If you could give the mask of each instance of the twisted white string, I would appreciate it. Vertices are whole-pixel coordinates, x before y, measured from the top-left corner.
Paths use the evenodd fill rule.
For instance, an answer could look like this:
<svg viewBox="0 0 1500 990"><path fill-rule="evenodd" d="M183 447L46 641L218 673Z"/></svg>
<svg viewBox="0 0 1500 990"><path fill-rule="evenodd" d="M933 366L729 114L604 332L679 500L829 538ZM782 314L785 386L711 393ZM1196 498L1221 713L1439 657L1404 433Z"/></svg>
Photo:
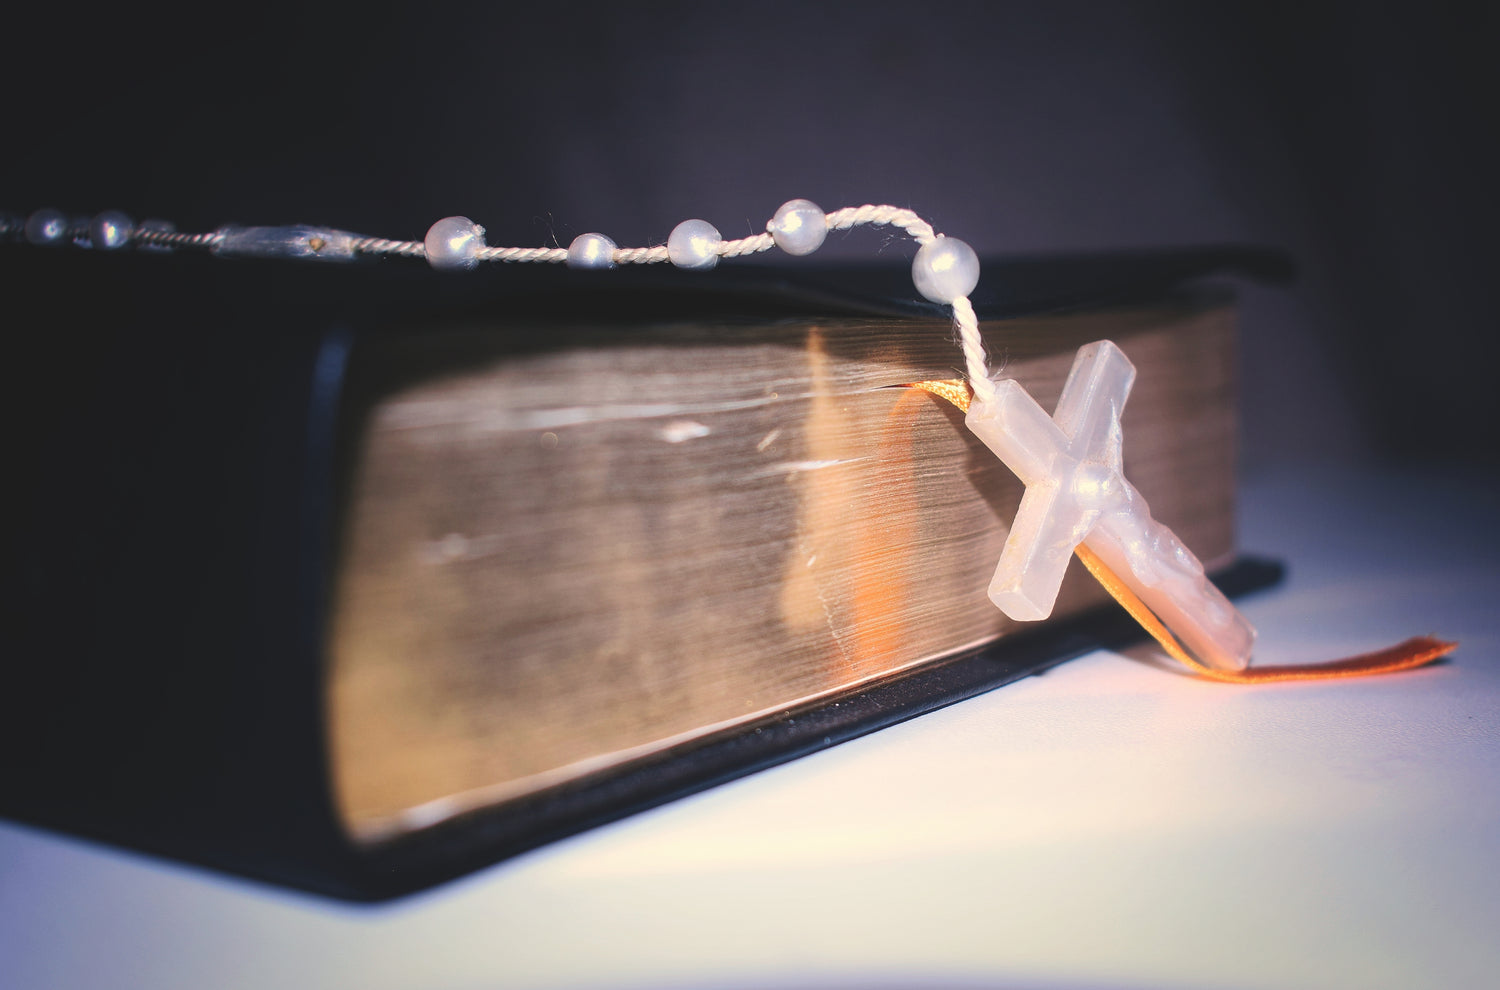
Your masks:
<svg viewBox="0 0 1500 990"><path fill-rule="evenodd" d="M987 360L980 333L977 316L967 296L961 296L953 301L954 321L959 333L959 342L965 358L967 377L976 402L988 403L994 399L997 388L988 373Z"/></svg>
<svg viewBox="0 0 1500 990"><path fill-rule="evenodd" d="M356 238L350 248L357 253L372 254L393 254L403 256L425 258L425 247L422 242L393 240L380 238Z"/></svg>
<svg viewBox="0 0 1500 990"><path fill-rule="evenodd" d="M178 232L174 230L140 229L132 233L131 242L139 246L147 246L171 248L203 248L212 249L224 240L225 235L220 231L195 234Z"/></svg>

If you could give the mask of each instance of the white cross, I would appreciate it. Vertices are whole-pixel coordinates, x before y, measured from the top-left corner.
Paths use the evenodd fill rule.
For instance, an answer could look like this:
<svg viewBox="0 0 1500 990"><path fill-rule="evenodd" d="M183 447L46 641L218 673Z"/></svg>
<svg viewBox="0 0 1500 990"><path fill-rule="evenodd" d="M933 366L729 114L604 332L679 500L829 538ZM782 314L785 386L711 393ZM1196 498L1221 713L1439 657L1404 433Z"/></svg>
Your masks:
<svg viewBox="0 0 1500 990"><path fill-rule="evenodd" d="M1144 499L1123 476L1121 413L1135 376L1135 367L1114 343L1106 339L1079 349L1053 418L1014 380L998 380L993 400L973 402L966 416L967 425L1027 486L987 594L1013 620L1036 620L1050 616L1070 557L1078 543L1086 544L1162 621L1187 650L1213 668L1239 670L1248 666L1255 630L1206 577L1202 565L1169 529L1154 520Z"/></svg>

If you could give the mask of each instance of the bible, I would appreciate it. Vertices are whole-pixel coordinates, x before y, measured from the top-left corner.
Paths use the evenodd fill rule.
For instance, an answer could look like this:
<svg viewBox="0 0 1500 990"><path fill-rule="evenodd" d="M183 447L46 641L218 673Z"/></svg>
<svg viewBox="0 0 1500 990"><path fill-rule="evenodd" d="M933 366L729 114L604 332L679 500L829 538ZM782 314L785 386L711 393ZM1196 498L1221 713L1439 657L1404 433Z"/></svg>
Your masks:
<svg viewBox="0 0 1500 990"><path fill-rule="evenodd" d="M881 270L738 270L691 282L676 273L551 273L520 288L502 278L457 295L435 273L367 270L320 285L269 264L221 274L184 259L128 259L131 278L196 284L180 309L139 314L140 352L86 372L110 384L91 393L94 419L58 417L55 432L89 431L79 455L136 462L84 481L40 471L35 515L50 524L18 539L25 612L11 655L52 659L24 670L6 705L9 741L39 758L14 772L3 810L26 819L342 896L385 897L987 689L1130 633L1098 587L1072 567L1053 618L1039 627L1008 621L984 594L1022 488L966 430L957 410L910 383L957 377L951 324L931 306L889 299ZM1140 374L1126 414L1126 469L1152 508L1215 571L1233 564L1235 389L1233 300L1198 279L1234 267L1273 277L1285 266L1273 253L1227 250L985 264L996 298L976 297L989 352L1049 408L1080 344L1109 337L1129 354ZM192 338L199 350L251 365L206 384L174 380L175 348ZM1241 565L1229 581L1265 582L1275 571ZM44 464L57 446L39 443L27 452ZM205 343L205 320L229 331Z"/></svg>

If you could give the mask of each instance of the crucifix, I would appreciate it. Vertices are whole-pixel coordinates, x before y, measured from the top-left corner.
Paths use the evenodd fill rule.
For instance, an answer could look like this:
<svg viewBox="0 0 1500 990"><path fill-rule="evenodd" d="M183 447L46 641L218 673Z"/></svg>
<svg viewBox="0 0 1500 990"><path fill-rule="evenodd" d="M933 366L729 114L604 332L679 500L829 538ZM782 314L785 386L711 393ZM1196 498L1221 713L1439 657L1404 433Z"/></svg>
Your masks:
<svg viewBox="0 0 1500 990"><path fill-rule="evenodd" d="M1104 340L1080 348L1052 417L1014 380L996 381L994 397L976 398L967 412L966 424L1027 486L988 591L990 599L1012 620L1038 620L1050 615L1071 555L1081 543L1093 552L1165 625L1195 657L1219 671L1247 668L1255 636L1254 628L1208 580L1201 563L1168 528L1154 520L1142 495L1123 477L1121 416L1137 370L1115 343Z"/></svg>

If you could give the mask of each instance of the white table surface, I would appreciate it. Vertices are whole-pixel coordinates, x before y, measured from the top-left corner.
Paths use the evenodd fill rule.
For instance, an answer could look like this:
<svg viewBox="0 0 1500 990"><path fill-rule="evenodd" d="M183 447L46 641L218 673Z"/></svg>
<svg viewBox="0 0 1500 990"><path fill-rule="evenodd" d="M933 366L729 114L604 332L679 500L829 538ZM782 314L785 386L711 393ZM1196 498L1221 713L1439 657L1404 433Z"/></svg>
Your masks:
<svg viewBox="0 0 1500 990"><path fill-rule="evenodd" d="M371 909L288 892L0 822L0 987L204 988L209 987L1009 987L1484 987L1500 985L1500 530L1499 501L1477 477L1302 472L1250 483L1243 492L1243 545L1292 563L1288 582L1243 604L1262 633L1257 657L1268 663L1324 660L1430 632L1463 641L1453 661L1419 672L1354 681L1240 687L1192 680L1132 656L1098 652L992 693L507 862L428 893Z"/></svg>

